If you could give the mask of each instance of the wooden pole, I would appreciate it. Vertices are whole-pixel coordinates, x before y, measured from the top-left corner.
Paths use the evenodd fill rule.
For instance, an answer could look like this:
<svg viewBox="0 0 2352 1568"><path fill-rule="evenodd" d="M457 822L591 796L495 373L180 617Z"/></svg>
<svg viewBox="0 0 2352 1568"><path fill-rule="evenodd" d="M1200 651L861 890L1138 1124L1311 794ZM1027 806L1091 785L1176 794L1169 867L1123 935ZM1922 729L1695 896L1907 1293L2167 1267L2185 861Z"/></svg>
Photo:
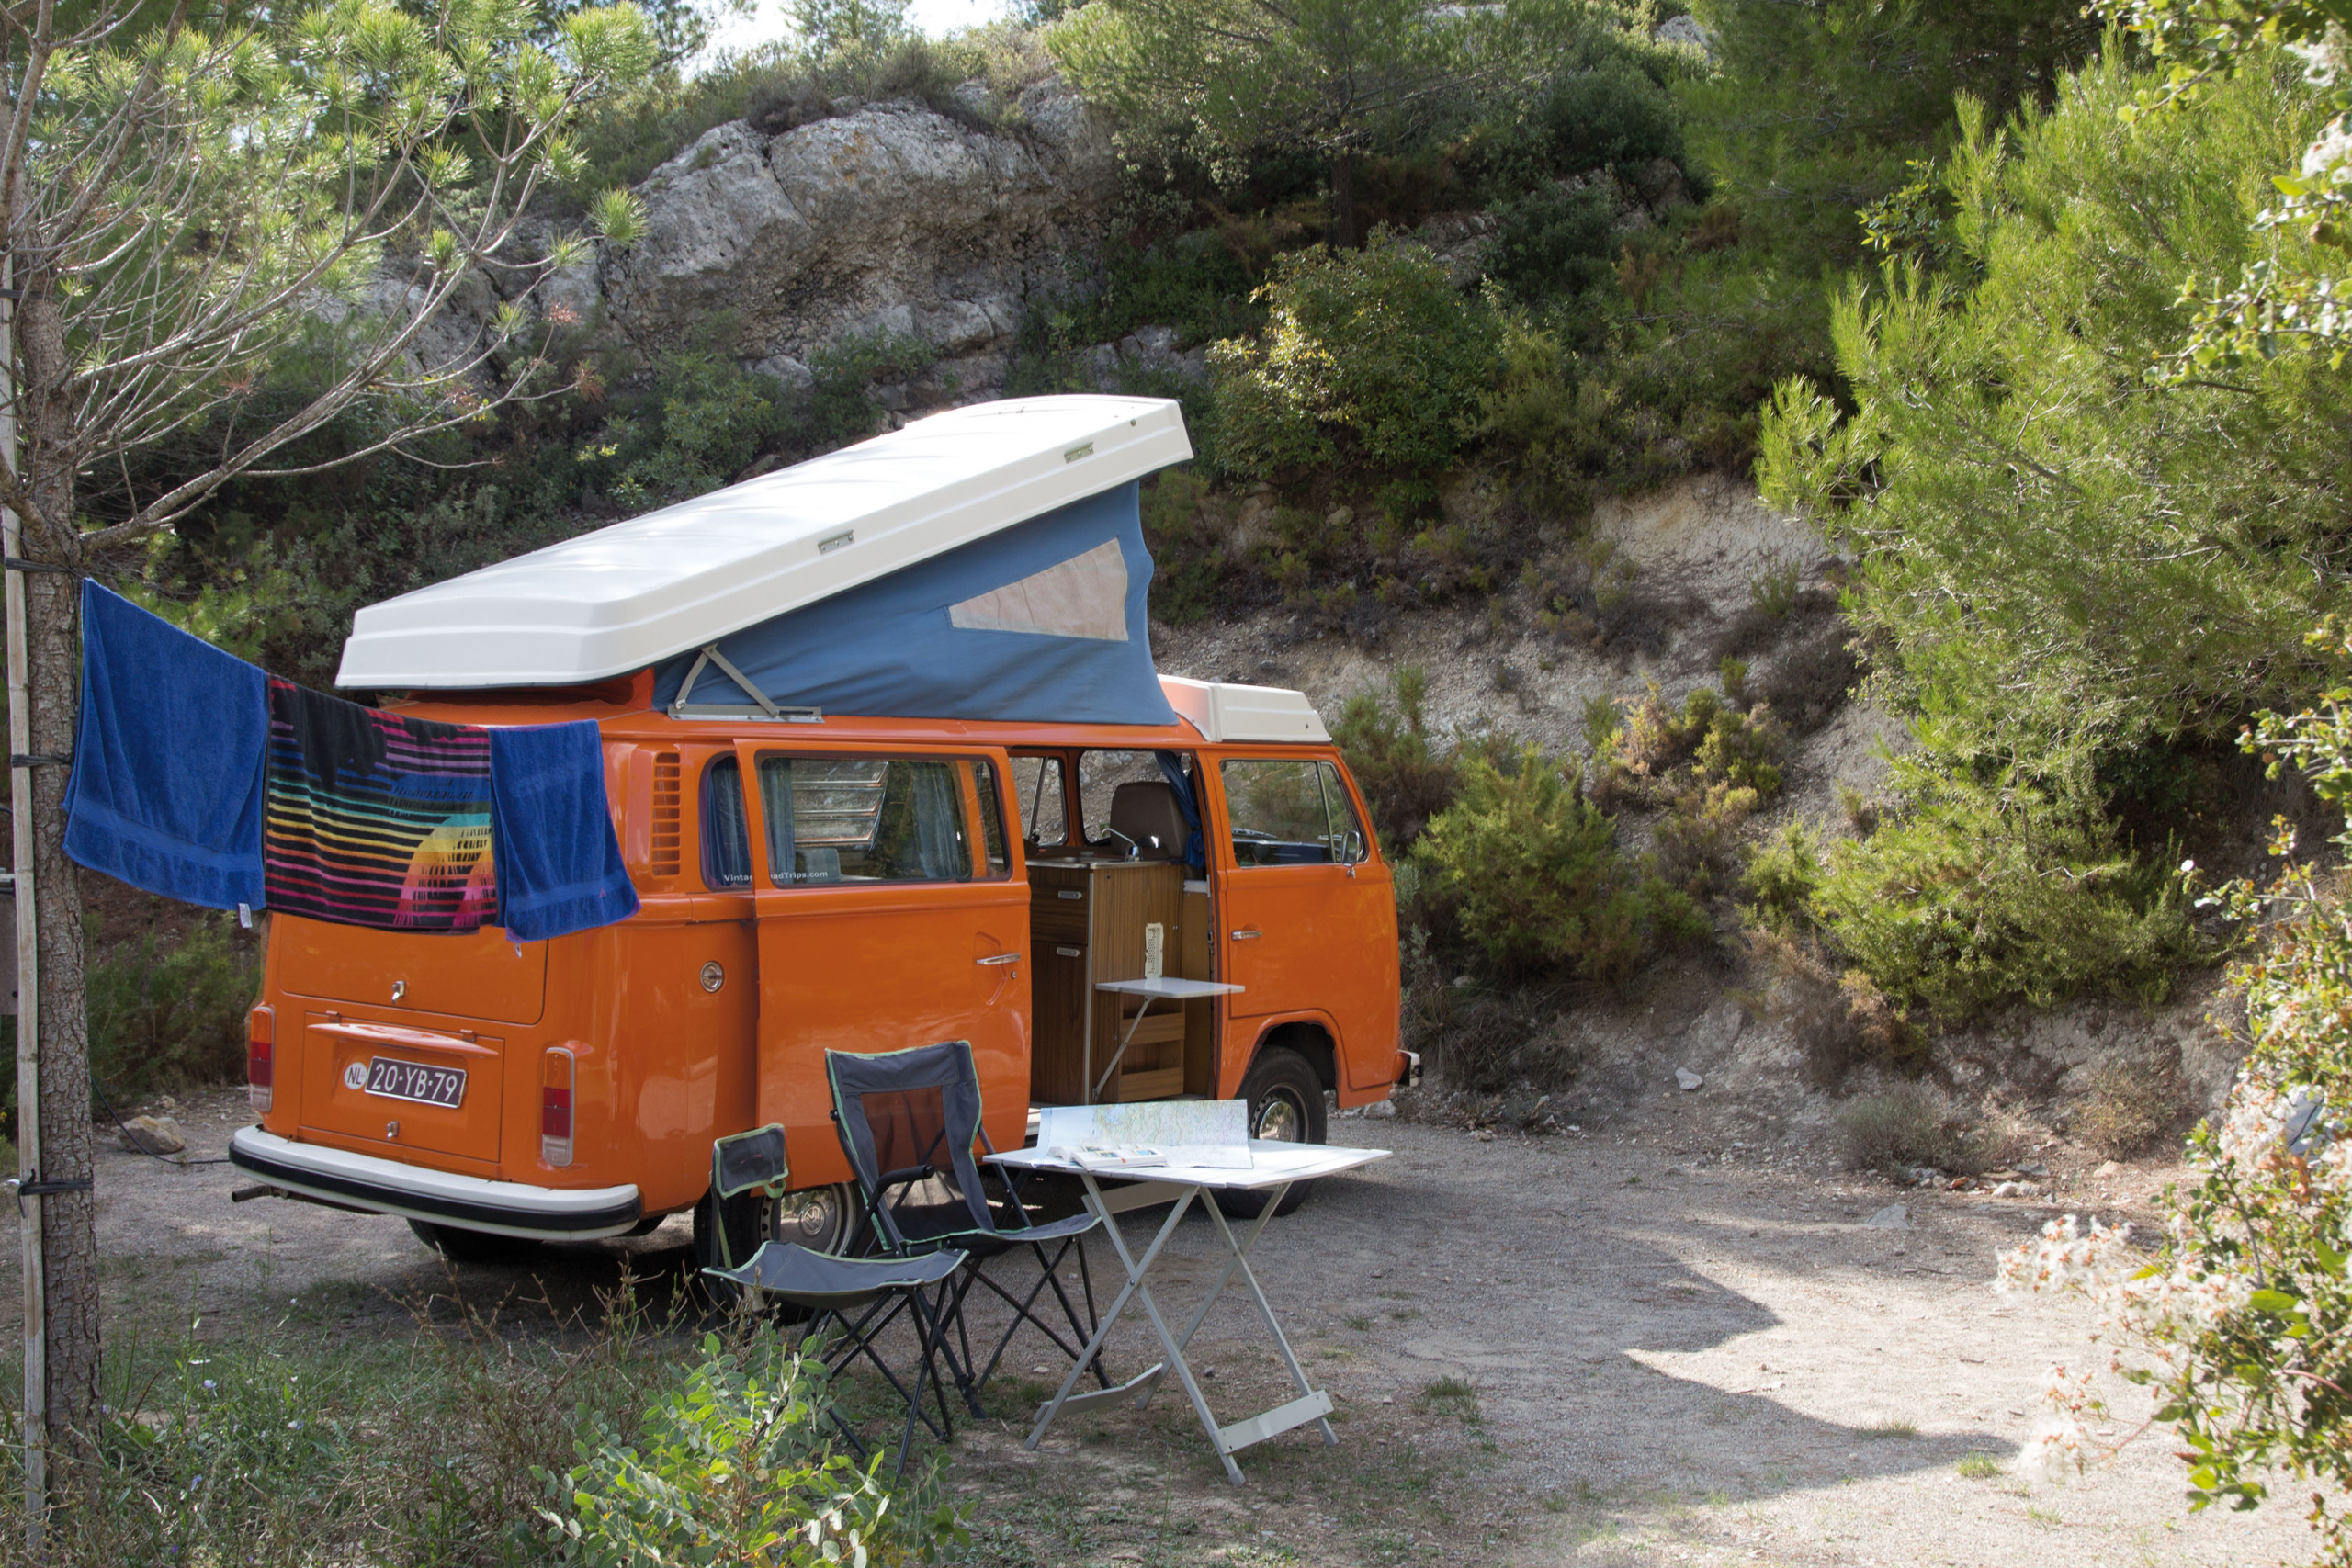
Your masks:
<svg viewBox="0 0 2352 1568"><path fill-rule="evenodd" d="M0 541L5 543L6 661L17 987L16 1033L19 1186L36 1182L40 1167L39 951L34 875L34 810L31 770L25 760L31 750L31 705L28 683L28 643L24 575L12 564L22 556L22 523L13 511L0 506ZM42 1196L18 1195L22 1261L24 1341L24 1463L27 1547L37 1558L41 1551L46 1506L46 1303ZM0 250L0 461L12 475L18 471L14 367L12 256Z"/></svg>

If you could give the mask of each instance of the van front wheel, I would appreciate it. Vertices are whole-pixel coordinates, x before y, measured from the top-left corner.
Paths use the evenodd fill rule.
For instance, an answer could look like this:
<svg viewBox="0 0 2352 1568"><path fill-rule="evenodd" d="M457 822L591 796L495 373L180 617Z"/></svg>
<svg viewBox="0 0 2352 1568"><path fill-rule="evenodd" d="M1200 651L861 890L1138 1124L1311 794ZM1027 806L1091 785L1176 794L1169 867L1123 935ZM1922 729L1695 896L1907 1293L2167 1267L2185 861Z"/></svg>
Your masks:
<svg viewBox="0 0 2352 1568"><path fill-rule="evenodd" d="M1258 1054L1242 1083L1239 1097L1246 1102L1250 1137L1260 1140L1319 1144L1327 1142L1327 1110L1322 1085L1312 1066L1297 1053L1283 1047L1268 1047ZM1251 1219L1262 1210L1267 1195L1259 1191L1218 1191L1216 1196L1222 1210L1229 1216ZM1290 1213L1307 1199L1313 1183L1294 1183L1275 1211L1278 1215Z"/></svg>
<svg viewBox="0 0 2352 1568"><path fill-rule="evenodd" d="M421 1242L451 1262L466 1264L497 1264L521 1261L540 1245L532 1239L482 1232L413 1219L406 1222Z"/></svg>

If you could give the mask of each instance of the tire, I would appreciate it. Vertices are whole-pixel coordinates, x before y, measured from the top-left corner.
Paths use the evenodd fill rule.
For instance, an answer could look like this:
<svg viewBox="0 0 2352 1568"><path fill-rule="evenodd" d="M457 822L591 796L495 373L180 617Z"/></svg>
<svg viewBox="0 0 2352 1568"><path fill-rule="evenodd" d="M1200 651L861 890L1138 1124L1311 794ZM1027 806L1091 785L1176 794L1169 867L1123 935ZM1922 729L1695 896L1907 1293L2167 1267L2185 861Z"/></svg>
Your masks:
<svg viewBox="0 0 2352 1568"><path fill-rule="evenodd" d="M491 1265L522 1262L537 1250L540 1244L535 1240L473 1230L413 1219L407 1222L417 1239L452 1263Z"/></svg>
<svg viewBox="0 0 2352 1568"><path fill-rule="evenodd" d="M854 1185L844 1183L788 1193L772 1203L754 1191L720 1202L707 1192L694 1210L694 1252L697 1270L723 1264L717 1226L724 1223L728 1253L739 1268L768 1239L795 1242L813 1251L841 1253L854 1238L860 1216ZM731 1301L736 1292L726 1281L702 1277L707 1288ZM806 1315L797 1309L786 1307L786 1315Z"/></svg>
<svg viewBox="0 0 2352 1568"><path fill-rule="evenodd" d="M1260 1050L1242 1083L1239 1096L1247 1104L1247 1123L1252 1139L1321 1144L1327 1142L1328 1114L1322 1084L1312 1066L1299 1054L1285 1047L1271 1046ZM1267 1195L1255 1191L1220 1191L1215 1196L1224 1213L1232 1217L1254 1218L1262 1211ZM1313 1182L1293 1184L1276 1210L1277 1216L1292 1213L1311 1194Z"/></svg>

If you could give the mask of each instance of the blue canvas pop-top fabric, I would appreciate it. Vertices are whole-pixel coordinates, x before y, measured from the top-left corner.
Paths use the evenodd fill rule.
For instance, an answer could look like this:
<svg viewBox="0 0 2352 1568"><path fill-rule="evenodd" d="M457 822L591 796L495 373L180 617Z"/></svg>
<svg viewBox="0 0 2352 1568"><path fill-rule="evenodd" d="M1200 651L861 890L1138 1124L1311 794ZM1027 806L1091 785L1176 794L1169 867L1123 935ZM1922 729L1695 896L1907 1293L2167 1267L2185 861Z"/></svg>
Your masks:
<svg viewBox="0 0 2352 1568"><path fill-rule="evenodd" d="M615 836L605 783L600 731L594 721L490 729L492 836L501 922L515 942L543 940L625 919L640 907Z"/></svg>
<svg viewBox="0 0 2352 1568"><path fill-rule="evenodd" d="M718 640L718 650L778 705L819 707L828 714L976 720L1170 725L1176 716L1161 691L1148 646L1148 597L1153 566L1141 535L1137 485L1129 482ZM995 606L966 614L966 625L956 625L954 611L1099 549L1114 543L1125 570L1123 636L1064 635L968 624L995 617ZM690 700L731 706L751 700L716 665L706 665ZM664 662L656 680L656 703L672 702L696 656L690 652Z"/></svg>
<svg viewBox="0 0 2352 1568"><path fill-rule="evenodd" d="M269 716L262 671L188 634L87 579L82 590L82 687L79 728L66 797L65 852L79 864L183 902L220 909L264 907L263 805Z"/></svg>

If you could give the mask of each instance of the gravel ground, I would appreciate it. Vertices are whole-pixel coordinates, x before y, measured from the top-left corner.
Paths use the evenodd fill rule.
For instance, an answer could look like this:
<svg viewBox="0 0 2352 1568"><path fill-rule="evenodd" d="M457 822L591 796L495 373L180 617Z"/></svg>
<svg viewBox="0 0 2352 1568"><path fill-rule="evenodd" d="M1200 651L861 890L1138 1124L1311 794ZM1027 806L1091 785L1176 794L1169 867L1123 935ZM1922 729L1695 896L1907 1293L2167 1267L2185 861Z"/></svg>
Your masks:
<svg viewBox="0 0 2352 1568"><path fill-rule="evenodd" d="M2080 1304L1994 1295L1993 1259L2053 1210L1961 1193L1898 1193L1871 1180L1718 1165L1686 1171L1670 1151L1624 1138L1487 1137L1405 1122L1345 1119L1334 1140L1392 1147L1396 1157L1332 1182L1266 1235L1258 1271L1311 1374L1340 1401L1335 1450L1296 1431L1240 1456L1250 1484L1227 1486L1181 1400L1072 1421L1024 1454L1022 1414L1046 1385L1043 1341L1023 1340L989 1394L992 1418L967 1426L952 1451L951 1483L976 1508L975 1557L994 1562L1376 1562L1412 1559L1513 1563L2247 1564L2307 1559L2307 1537L2290 1506L2248 1516L2185 1513L2178 1466L2161 1430L2139 1436L2075 1483L2030 1485L2008 1464L2037 1417L2036 1388L2052 1360L2089 1363ZM170 1164L107 1148L98 1168L111 1336L240 1333L300 1306L341 1334L416 1333L400 1299L447 1289L451 1279L400 1223L273 1201L231 1205L232 1167ZM589 1303L629 1269L675 1280L684 1236L676 1223L638 1242L545 1249L526 1268L461 1269L459 1287L484 1300L545 1289L557 1303ZM1223 1419L1287 1398L1274 1360L1238 1294L1212 1316L1193 1358ZM1208 1281L1216 1241L1205 1220L1187 1220L1153 1282L1171 1310ZM198 1157L221 1154L243 1097L222 1095L177 1108ZM1109 1348L1114 1375L1155 1359L1141 1314L1123 1321ZM1895 1201L1907 1204L1907 1229L1864 1223ZM2139 1392L2117 1383L2119 1413L2144 1411ZM1962 1476L1969 1456L1992 1455L1996 1473Z"/></svg>

